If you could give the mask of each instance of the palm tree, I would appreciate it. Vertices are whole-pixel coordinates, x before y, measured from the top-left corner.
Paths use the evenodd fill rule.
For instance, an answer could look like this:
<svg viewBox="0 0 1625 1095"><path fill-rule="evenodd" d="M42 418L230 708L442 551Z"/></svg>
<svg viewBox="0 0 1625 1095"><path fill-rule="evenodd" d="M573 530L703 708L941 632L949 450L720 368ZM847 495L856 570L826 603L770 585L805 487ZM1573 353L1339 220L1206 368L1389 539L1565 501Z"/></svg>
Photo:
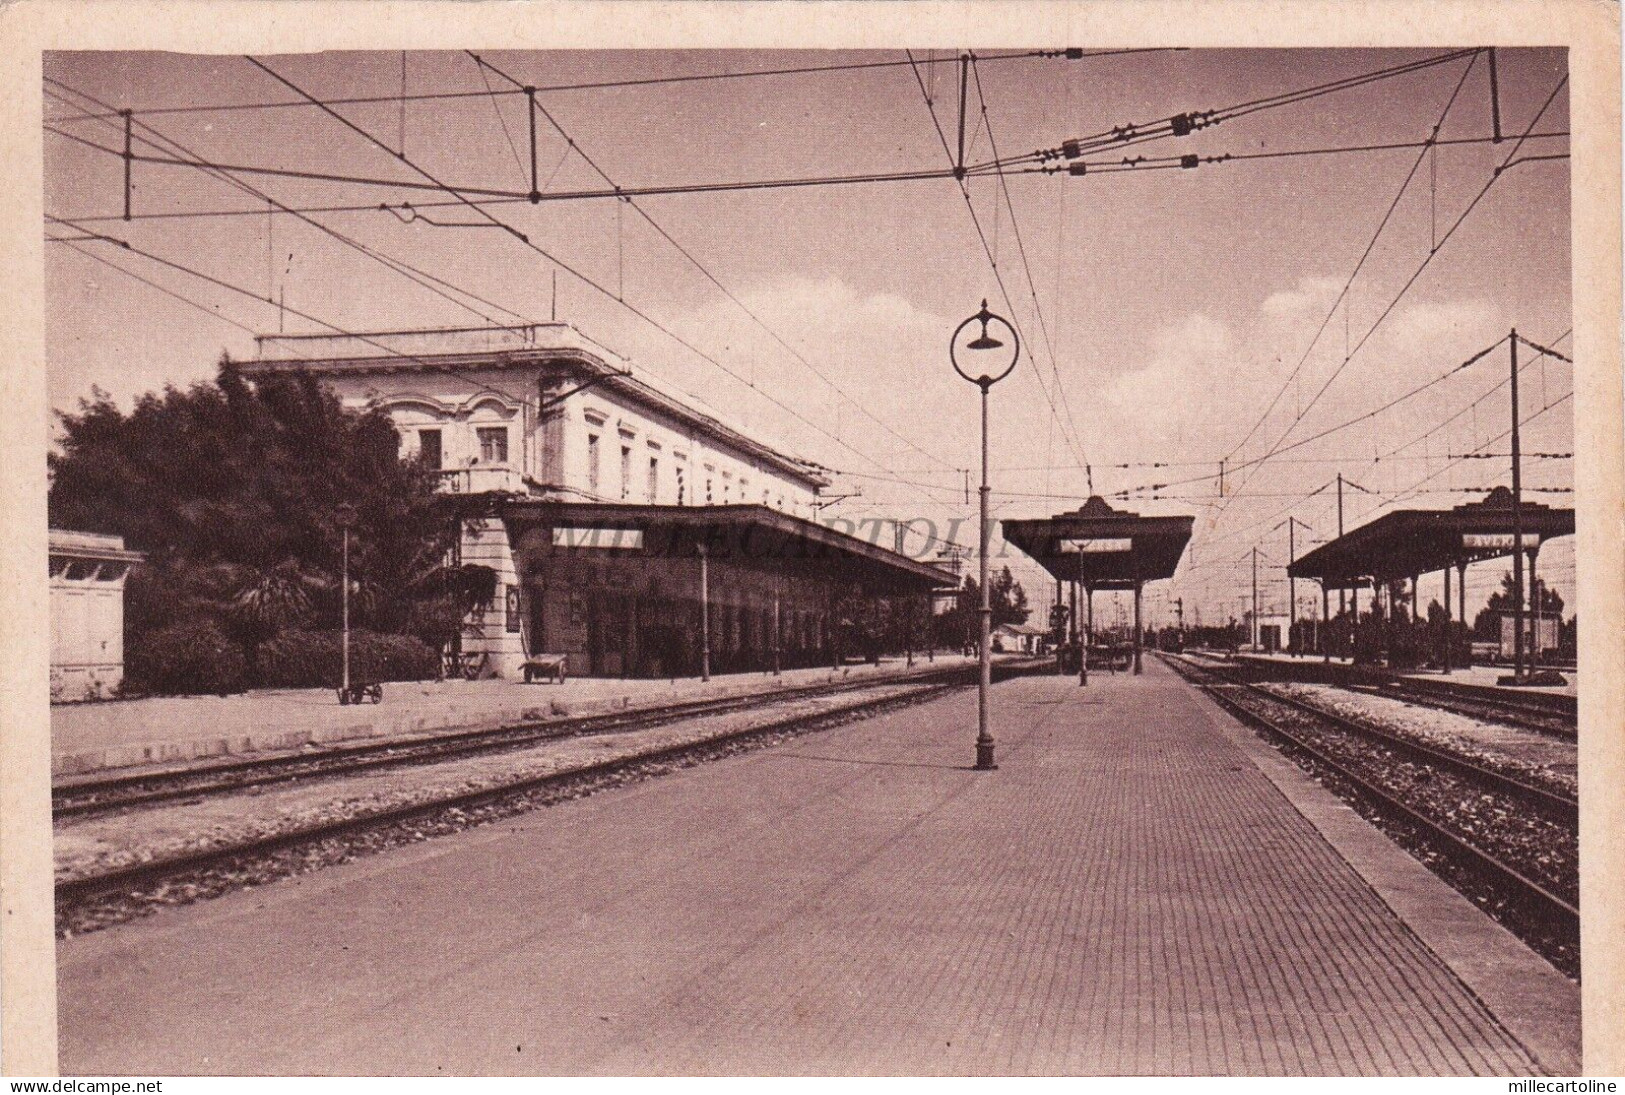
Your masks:
<svg viewBox="0 0 1625 1095"><path fill-rule="evenodd" d="M255 573L242 585L232 599L228 613L228 621L245 651L250 684L259 682L258 649L283 630L306 620L311 610L311 593L317 582L301 571L294 560L287 560L268 570Z"/></svg>

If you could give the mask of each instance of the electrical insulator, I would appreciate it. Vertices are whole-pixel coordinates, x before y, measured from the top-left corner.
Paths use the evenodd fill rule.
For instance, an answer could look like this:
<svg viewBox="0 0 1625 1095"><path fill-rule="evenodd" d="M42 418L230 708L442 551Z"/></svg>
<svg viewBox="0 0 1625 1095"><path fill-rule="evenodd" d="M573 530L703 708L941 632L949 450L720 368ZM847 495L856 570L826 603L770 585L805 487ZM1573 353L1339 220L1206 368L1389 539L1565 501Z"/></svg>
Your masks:
<svg viewBox="0 0 1625 1095"><path fill-rule="evenodd" d="M1199 163L1199 157L1194 154L1186 154L1181 156L1180 165L1182 169L1187 169L1196 168Z"/></svg>
<svg viewBox="0 0 1625 1095"><path fill-rule="evenodd" d="M1170 118L1173 136L1187 136L1195 129L1194 118L1188 113L1182 113Z"/></svg>
<svg viewBox="0 0 1625 1095"><path fill-rule="evenodd" d="M1062 150L1063 155L1068 158L1075 158L1081 155L1081 145L1079 140L1075 139L1063 141Z"/></svg>
<svg viewBox="0 0 1625 1095"><path fill-rule="evenodd" d="M1086 162L1078 162L1069 165L1069 174L1075 176L1082 176L1086 174L1088 166Z"/></svg>

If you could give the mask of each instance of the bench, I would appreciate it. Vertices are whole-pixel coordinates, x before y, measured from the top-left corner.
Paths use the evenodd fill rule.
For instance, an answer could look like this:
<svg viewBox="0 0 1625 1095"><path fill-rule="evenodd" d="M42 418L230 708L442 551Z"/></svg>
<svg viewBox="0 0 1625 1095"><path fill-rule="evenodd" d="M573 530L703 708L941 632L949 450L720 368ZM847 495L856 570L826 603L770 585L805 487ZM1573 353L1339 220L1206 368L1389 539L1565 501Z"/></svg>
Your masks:
<svg viewBox="0 0 1625 1095"><path fill-rule="evenodd" d="M567 655L559 654L541 654L531 656L522 663L522 671L526 683L531 683L540 678L546 678L551 682L564 683L567 675Z"/></svg>

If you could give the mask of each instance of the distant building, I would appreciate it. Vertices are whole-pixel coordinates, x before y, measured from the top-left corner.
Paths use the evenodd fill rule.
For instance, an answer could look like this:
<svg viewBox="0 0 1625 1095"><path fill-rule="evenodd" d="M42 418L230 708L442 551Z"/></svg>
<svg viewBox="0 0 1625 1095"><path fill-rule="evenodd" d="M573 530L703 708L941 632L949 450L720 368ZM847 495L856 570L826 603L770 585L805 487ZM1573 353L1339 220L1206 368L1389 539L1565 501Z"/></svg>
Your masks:
<svg viewBox="0 0 1625 1095"><path fill-rule="evenodd" d="M350 408L383 408L402 435L404 449L440 469L443 491L463 497L459 560L497 571L500 603L465 626L463 649L483 653L496 674L515 677L528 654L566 653L572 674L672 676L818 661L830 655L829 607L842 584L923 595L954 580L939 569L813 523L819 491L829 483L821 468L763 444L629 371L626 361L565 323L526 326L323 336L260 336L256 360L237 363L244 375L311 374L328 384Z"/></svg>
<svg viewBox="0 0 1625 1095"><path fill-rule="evenodd" d="M1045 654L1050 648L1052 635L1049 629L1030 623L1004 623L993 629L991 633L991 648L996 652L1035 654Z"/></svg>
<svg viewBox="0 0 1625 1095"><path fill-rule="evenodd" d="M50 689L52 702L68 702L112 696L123 678L123 593L129 568L145 556L125 550L122 537L51 529L48 536L49 566Z"/></svg>

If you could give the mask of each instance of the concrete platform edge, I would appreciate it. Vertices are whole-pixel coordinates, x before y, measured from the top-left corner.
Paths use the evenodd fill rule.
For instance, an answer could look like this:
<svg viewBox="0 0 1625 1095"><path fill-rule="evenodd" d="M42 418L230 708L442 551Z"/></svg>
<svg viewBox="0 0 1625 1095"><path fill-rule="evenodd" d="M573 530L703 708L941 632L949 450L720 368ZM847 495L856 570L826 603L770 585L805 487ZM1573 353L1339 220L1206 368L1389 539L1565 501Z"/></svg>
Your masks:
<svg viewBox="0 0 1625 1095"><path fill-rule="evenodd" d="M514 705L449 719L416 713L393 715L384 712L367 722L305 729L279 729L271 727L251 733L166 741L137 741L126 745L53 753L51 765L53 780L92 776L106 771L184 766L191 762L266 754L305 752L377 738L409 739L437 734L498 728L510 724L593 717L623 711L638 711L697 700L703 697L661 695L635 698L626 694L590 699L565 694L541 695L533 705ZM798 686L788 680L741 673L739 682L721 682L702 698L717 699L756 693L764 695ZM905 679L934 671L934 667L918 665L910 669L863 675L876 681ZM829 681L844 675L830 672ZM539 685L541 691L553 686Z"/></svg>
<svg viewBox="0 0 1625 1095"><path fill-rule="evenodd" d="M1552 1076L1580 1075L1580 988L1437 876L1245 726L1210 701L1204 704L1214 721L1406 925Z"/></svg>

